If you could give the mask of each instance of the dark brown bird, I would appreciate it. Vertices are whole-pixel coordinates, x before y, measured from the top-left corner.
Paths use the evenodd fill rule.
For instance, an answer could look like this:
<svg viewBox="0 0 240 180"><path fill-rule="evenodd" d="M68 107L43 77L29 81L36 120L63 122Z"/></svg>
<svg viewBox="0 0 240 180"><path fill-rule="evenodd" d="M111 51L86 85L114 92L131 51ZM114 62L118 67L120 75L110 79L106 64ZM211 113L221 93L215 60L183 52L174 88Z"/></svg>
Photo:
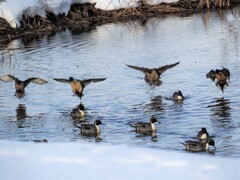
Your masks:
<svg viewBox="0 0 240 180"><path fill-rule="evenodd" d="M81 80L72 78L74 77L69 77L69 79L64 79L52 78L55 80L59 82L65 83L69 83L71 86L73 93L79 97L81 100L81 98L83 95L83 91L84 89L88 84L98 82L103 81L107 78L99 78L93 79L89 79Z"/></svg>
<svg viewBox="0 0 240 180"><path fill-rule="evenodd" d="M216 82L216 86L219 86L222 92L224 92L224 88L229 85L230 81L230 71L226 68L223 67L222 70L216 69L215 71L213 70L209 71L206 75L206 77L211 79L211 80Z"/></svg>
<svg viewBox="0 0 240 180"><path fill-rule="evenodd" d="M23 81L11 75L5 75L7 76L2 76L1 75L0 80L4 82L8 82L15 81L15 88L16 94L19 98L23 96L25 91L26 86L30 83L41 84L39 85L47 83L47 81L43 79L33 77Z"/></svg>
<svg viewBox="0 0 240 180"><path fill-rule="evenodd" d="M181 62L177 62L177 63L172 64L159 67L160 68L155 68L151 69L143 67L139 67L125 64L129 67L133 69L138 70L144 73L145 75L144 79L145 79L146 82L152 84L150 85L154 85L158 86L161 85L160 77L162 73L163 73L167 70L174 67L180 63Z"/></svg>

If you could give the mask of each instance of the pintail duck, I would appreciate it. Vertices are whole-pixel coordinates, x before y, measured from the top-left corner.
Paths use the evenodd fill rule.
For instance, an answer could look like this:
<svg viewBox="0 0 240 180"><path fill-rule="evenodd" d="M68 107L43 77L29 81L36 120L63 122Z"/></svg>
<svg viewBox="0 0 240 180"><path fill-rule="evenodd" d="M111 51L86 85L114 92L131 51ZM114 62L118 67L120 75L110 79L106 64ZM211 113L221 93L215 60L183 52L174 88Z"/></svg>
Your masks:
<svg viewBox="0 0 240 180"><path fill-rule="evenodd" d="M210 144L212 146L216 149L215 145L215 141L212 139L208 139L206 142L206 143L199 141L193 141L189 140L184 142L186 143L179 142L182 144L186 147L186 150L194 152L197 152L208 151L209 149Z"/></svg>
<svg viewBox="0 0 240 180"><path fill-rule="evenodd" d="M209 139L209 135L205 127L204 127L200 129L202 130L200 131L199 131L197 135L197 139L201 140L205 140Z"/></svg>
<svg viewBox="0 0 240 180"><path fill-rule="evenodd" d="M95 120L94 124L81 124L81 126L74 125L81 130L81 133L85 134L89 134L100 133L100 130L99 125L104 124L99 120Z"/></svg>
<svg viewBox="0 0 240 180"><path fill-rule="evenodd" d="M47 81L43 79L33 77L25 80L24 81L20 80L17 78L11 75L5 75L7 76L2 76L1 75L0 80L4 82L8 82L15 81L15 87L16 95L20 97L19 98L21 97L21 93L23 95L25 91L26 86L30 83L41 84L39 85L47 83Z"/></svg>
<svg viewBox="0 0 240 180"><path fill-rule="evenodd" d="M84 117L85 117L86 114L84 110L85 109L83 105L84 104L80 104L80 105L72 110L71 113L70 113L73 118Z"/></svg>
<svg viewBox="0 0 240 180"><path fill-rule="evenodd" d="M89 79L81 80L72 78L74 77L69 77L69 79L66 79L52 78L56 81L64 83L70 83L73 93L79 97L81 100L81 98L83 95L83 91L85 87L86 86L91 83L92 83L98 82L103 81L107 78L99 78L93 79Z"/></svg>
<svg viewBox="0 0 240 180"><path fill-rule="evenodd" d="M156 127L154 123L158 121L157 120L154 116L152 116L149 121L150 122L138 122L133 125L130 126L135 127L137 132L145 132L152 131L156 131L157 128Z"/></svg>
<svg viewBox="0 0 240 180"><path fill-rule="evenodd" d="M179 90L175 92L174 91L172 98L174 100L183 100L184 98L184 97L181 91Z"/></svg>
<svg viewBox="0 0 240 180"><path fill-rule="evenodd" d="M152 85L156 85L157 86L161 85L160 77L162 73L163 73L167 70L174 67L180 63L181 62L178 62L173 64L162 66L158 68L148 69L150 68L141 67L129 65L125 64L129 67L133 69L138 70L144 73L145 75L145 77L144 78L146 82Z"/></svg>
<svg viewBox="0 0 240 180"><path fill-rule="evenodd" d="M219 86L222 92L224 92L224 88L229 85L230 79L230 71L226 68L223 67L222 70L216 69L215 71L213 70L209 71L206 75L206 77L211 79L211 80L216 82L216 86Z"/></svg>

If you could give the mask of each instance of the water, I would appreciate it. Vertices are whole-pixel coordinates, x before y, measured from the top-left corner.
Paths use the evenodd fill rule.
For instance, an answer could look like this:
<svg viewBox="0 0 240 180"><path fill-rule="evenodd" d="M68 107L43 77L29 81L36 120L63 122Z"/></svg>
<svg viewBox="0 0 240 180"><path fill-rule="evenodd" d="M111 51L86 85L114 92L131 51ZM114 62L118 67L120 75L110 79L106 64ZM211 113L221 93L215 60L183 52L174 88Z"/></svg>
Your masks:
<svg viewBox="0 0 240 180"><path fill-rule="evenodd" d="M195 138L201 127L205 127L216 142L215 156L240 157L240 123L239 119L240 113L239 91L240 85L240 14L239 7L228 11L197 14L182 17L173 15L162 18L153 18L148 20L143 24L137 21L125 23L115 23L98 26L89 32L82 32L66 30L47 37L30 41L15 40L7 47L12 48L20 48L13 51L2 51L4 58L0 57L0 75L12 74L23 80L33 76L40 77L50 82L42 86L31 83L26 89L26 96L20 100L14 96L14 84L0 82L0 139L7 139L21 141L32 141L38 139L46 139L50 142L70 142L83 143L87 142L113 144L124 144L130 146L144 147L184 152L183 147L179 142ZM69 112L79 104L79 98L73 96L69 85L54 81L52 78L67 78L71 76L80 79L107 77L106 81L88 85L85 89L82 102L87 109L86 122L92 122L96 119L100 119L105 125L101 126L102 133L97 137L82 136L79 131L74 125L79 124L79 120L73 120ZM143 74L139 71L128 68L125 64L149 67L156 67L177 62L181 61L179 65L166 71L161 77L163 84L158 87L148 85L143 79ZM222 65L231 71L231 81L230 86L226 88L223 94L212 81L206 78L206 73L212 69L221 68ZM139 121L148 121L152 114L159 120L157 134L145 136L141 134L136 134L129 124ZM186 98L181 105L171 100L172 93L177 90L181 90Z"/></svg>

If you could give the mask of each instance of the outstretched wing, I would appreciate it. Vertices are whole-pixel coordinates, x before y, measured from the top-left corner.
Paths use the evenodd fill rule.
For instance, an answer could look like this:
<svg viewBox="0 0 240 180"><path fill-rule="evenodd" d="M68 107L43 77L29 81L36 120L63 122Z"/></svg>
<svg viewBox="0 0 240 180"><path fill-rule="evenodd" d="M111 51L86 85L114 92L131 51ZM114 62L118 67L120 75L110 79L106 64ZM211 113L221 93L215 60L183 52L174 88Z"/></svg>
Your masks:
<svg viewBox="0 0 240 180"><path fill-rule="evenodd" d="M69 79L63 79L57 78L53 78L54 80L62 83L70 83Z"/></svg>
<svg viewBox="0 0 240 180"><path fill-rule="evenodd" d="M81 82L82 82L84 86L89 85L87 84L94 83L103 81L107 78L96 78L94 79L87 79L80 81L82 80L77 80Z"/></svg>
<svg viewBox="0 0 240 180"><path fill-rule="evenodd" d="M156 69L159 74L160 75L166 71L167 70L174 67L180 63L181 62L178 62L176 63L163 66L160 67Z"/></svg>
<svg viewBox="0 0 240 180"><path fill-rule="evenodd" d="M228 69L223 67L222 71L225 76L230 80L230 71Z"/></svg>
<svg viewBox="0 0 240 180"><path fill-rule="evenodd" d="M37 84L41 84L39 85L47 83L47 81L43 79L37 78L30 78L24 81L24 85L25 87L31 82Z"/></svg>
<svg viewBox="0 0 240 180"><path fill-rule="evenodd" d="M212 79L210 80L214 81L216 77L216 72L213 70L209 71L206 75L206 77Z"/></svg>
<svg viewBox="0 0 240 180"><path fill-rule="evenodd" d="M148 72L150 70L148 68L135 66L125 64L127 65L125 66L127 66L133 69L138 70L144 73Z"/></svg>
<svg viewBox="0 0 240 180"><path fill-rule="evenodd" d="M1 76L0 79L1 81L6 82L10 82L14 80L15 80L17 79L13 76L11 75L7 75L5 76Z"/></svg>

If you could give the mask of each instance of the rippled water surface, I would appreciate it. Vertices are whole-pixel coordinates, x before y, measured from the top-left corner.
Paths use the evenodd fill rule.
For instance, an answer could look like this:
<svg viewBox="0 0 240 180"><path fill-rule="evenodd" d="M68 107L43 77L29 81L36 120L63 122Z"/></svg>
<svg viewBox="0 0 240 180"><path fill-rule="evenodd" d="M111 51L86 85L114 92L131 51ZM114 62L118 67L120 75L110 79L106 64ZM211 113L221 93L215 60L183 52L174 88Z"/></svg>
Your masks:
<svg viewBox="0 0 240 180"><path fill-rule="evenodd" d="M26 42L20 40L16 40L9 44L9 48L20 48L13 51L2 51L0 59L0 75L11 74L23 80L33 76L49 80L48 84L42 85L30 84L26 89L26 94L24 98L18 99L14 94L14 83L8 83L0 82L0 139L6 139L24 141L32 141L38 139L46 139L50 142L64 142L75 141L79 143L91 142L93 143L124 144L129 146L148 147L156 149L164 149L185 152L183 146L178 142L196 138L197 133L202 127L206 127L215 141L217 149L214 155L218 156L240 157L240 90L240 12L238 8L224 12L216 12L190 15L186 17L174 16L167 16L163 18L152 18L143 23L136 22L116 23L99 26L89 32L82 32L66 30L47 37ZM88 85L85 89L82 101L87 110L86 122L92 122L96 119L100 119L106 125L102 125L100 137L90 137L81 135L78 128L73 125L80 124L79 120L73 120L69 112L80 103L80 99L72 94L70 85L54 81L52 78L67 78L71 76L80 79L107 77L105 81ZM143 73L129 68L125 64L137 65L151 68L173 63L180 61L179 65L166 71L161 77L163 84L157 87L149 85L143 79ZM224 66L231 71L231 82L223 94L212 81L206 78L206 73L212 69L220 68ZM135 133L129 124L139 121L148 121L152 114L159 120L157 134L144 135ZM186 98L182 103L177 103L171 100L172 93L177 90L181 90Z"/></svg>

